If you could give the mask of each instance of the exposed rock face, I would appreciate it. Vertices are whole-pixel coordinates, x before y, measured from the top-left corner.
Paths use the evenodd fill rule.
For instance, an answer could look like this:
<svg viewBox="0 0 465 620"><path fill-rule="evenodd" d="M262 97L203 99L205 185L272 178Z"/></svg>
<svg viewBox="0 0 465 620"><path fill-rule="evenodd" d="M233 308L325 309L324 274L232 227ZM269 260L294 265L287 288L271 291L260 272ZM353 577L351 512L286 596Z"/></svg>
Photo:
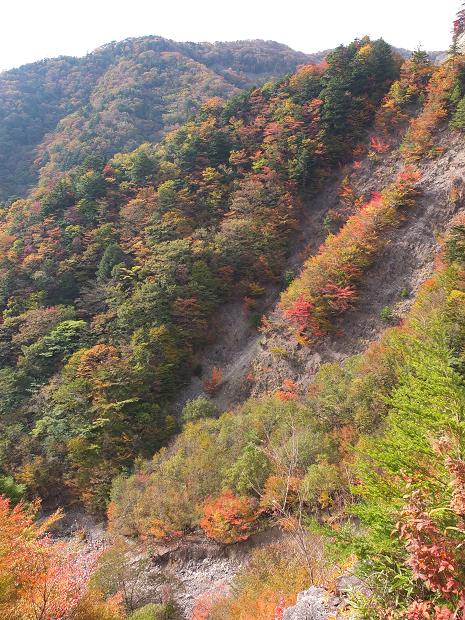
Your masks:
<svg viewBox="0 0 465 620"><path fill-rule="evenodd" d="M238 304L223 309L215 343L205 351L200 360L207 376L213 366L221 367L224 372L224 381L213 399L221 410L233 407L250 395L258 397L272 393L281 386L284 380L292 379L304 394L322 363L329 362L342 362L349 356L362 352L369 344L380 337L387 325L381 314L383 307L393 308L394 316L391 324L401 320L409 310L419 286L431 275L439 245L438 240L457 211L465 208L463 201L453 205L448 197L453 183L464 184L465 154L463 136L445 128L437 133L437 145L445 150L443 154L433 160L424 161L417 165L422 175L420 196L415 207L405 213L404 223L386 233L384 246L361 281L358 301L355 307L341 316L336 323L339 333L323 338L313 347L303 347L285 331L268 334L257 334ZM347 166L316 197L304 205L300 227L300 236L294 241L287 267L298 274L305 258L316 253L325 236L324 221L327 211L338 206L338 191L342 180L349 171ZM357 193L368 198L375 191L380 191L392 182L404 166L404 160L393 142L394 149L374 166L368 159L364 160L359 170L351 173L351 181ZM202 381L194 378L186 389L181 391L177 411L189 399L202 394ZM277 311L272 305L278 301L279 293L276 287L269 291L264 313L272 318ZM396 138L400 144L402 134Z"/></svg>
<svg viewBox="0 0 465 620"><path fill-rule="evenodd" d="M353 617L348 606L348 594L354 590L369 596L370 591L366 584L353 574L345 573L336 579L335 584L335 591L334 595L323 588L313 586L299 594L295 605L286 609L283 615L283 620L336 620L341 619L349 620Z"/></svg>
<svg viewBox="0 0 465 620"><path fill-rule="evenodd" d="M336 617L341 606L342 601L339 597L330 595L326 590L312 586L299 594L295 605L286 609L283 615L283 620L329 620Z"/></svg>

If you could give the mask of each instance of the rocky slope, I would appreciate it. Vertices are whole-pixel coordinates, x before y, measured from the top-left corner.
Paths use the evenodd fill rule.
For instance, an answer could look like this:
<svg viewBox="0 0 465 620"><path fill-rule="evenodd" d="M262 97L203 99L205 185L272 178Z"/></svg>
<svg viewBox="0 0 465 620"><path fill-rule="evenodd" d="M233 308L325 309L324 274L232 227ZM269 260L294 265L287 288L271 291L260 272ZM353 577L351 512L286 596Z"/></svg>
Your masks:
<svg viewBox="0 0 465 620"><path fill-rule="evenodd" d="M336 336L327 337L311 348L303 347L279 332L265 337L252 328L247 317L238 305L224 307L218 322L218 340L202 354L202 361L207 373L213 366L221 367L224 372L224 381L214 400L221 409L227 409L242 401L247 394L258 396L272 392L280 387L285 379L294 380L304 392L321 364L330 361L342 361L349 356L362 351L390 325L400 321L408 310L419 287L431 274L439 246L438 241L459 206L451 204L449 193L453 183L460 185L465 182L465 149L461 134L444 129L437 137L438 146L445 147L444 153L436 159L423 161L419 167L422 175L421 196L416 206L407 215L401 226L392 230L386 238L383 249L365 275L356 306L338 320L341 333ZM338 191L341 181L351 169L346 166L320 195L307 204L300 227L300 239L296 240L287 266L297 274L304 257L314 254L325 237L324 220L327 212L339 205ZM403 159L396 147L376 165L365 159L360 169L352 173L351 179L358 193L368 196L373 192L379 191L394 179L403 165ZM177 406L202 393L202 381L194 378L178 400ZM264 313L271 316L278 311L272 308L280 296L277 288L269 290L264 306ZM382 308L392 309L392 317L382 319Z"/></svg>
<svg viewBox="0 0 465 620"><path fill-rule="evenodd" d="M302 347L279 332L266 337L254 329L239 303L226 305L217 319L217 340L204 351L200 360L206 373L216 366L224 370L223 383L213 399L221 410L233 408L249 395L260 396L271 393L280 387L285 379L293 379L304 394L322 363L330 361L343 362L347 357L365 350L369 343L377 340L387 327L399 323L407 313L420 286L433 271L440 240L454 215L464 209L463 201L452 203L450 197L451 187L462 187L465 183L465 148L461 134L443 128L437 135L436 146L445 148L443 154L433 160L423 160L418 167L421 172L421 194L415 207L408 213L400 226L390 231L373 265L365 274L356 307L338 319L342 334L325 338L312 348ZM397 145L375 165L367 158L356 172L346 166L308 206L302 216L300 238L296 241L287 266L297 274L304 258L316 252L325 235L324 222L327 211L338 206L338 189L343 178L351 171L351 180L358 193L366 196L380 190L396 178L404 162ZM284 611L284 620L326 620L347 616L344 593L349 586L344 582L335 593L313 587L299 595L296 605ZM227 587L236 572L243 568L246 558L245 554L240 562L209 559L196 566L190 562L184 569L188 575L187 589L200 594ZM202 380L194 377L179 396L175 406L178 412L186 401L203 393ZM271 316L277 312L278 287L268 289L263 308ZM383 318L382 310L388 306L392 311L392 316ZM219 579L210 571L217 566ZM183 608L189 613L190 607L183 602ZM361 585L350 582L350 587Z"/></svg>

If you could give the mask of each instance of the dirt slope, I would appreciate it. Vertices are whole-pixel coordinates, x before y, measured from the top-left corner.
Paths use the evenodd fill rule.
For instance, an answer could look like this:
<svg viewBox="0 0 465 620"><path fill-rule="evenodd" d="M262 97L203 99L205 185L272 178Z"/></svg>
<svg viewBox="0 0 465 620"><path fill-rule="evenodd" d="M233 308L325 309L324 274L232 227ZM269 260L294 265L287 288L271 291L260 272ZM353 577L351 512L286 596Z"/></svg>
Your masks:
<svg viewBox="0 0 465 620"><path fill-rule="evenodd" d="M259 353L262 336L252 325L240 301L223 305L210 329L214 335L214 342L203 350L199 358L203 374L199 377L193 376L188 384L181 391L174 405L174 412L179 413L185 403L189 400L204 394L203 385L205 379L211 375L212 368L217 367L223 370L223 381L220 389L213 399L220 409L224 410L243 401L251 392L252 384L247 378L252 369L253 361ZM302 209L298 233L292 243L290 254L285 269L298 273L304 259L316 252L326 235L323 224L325 216L329 208L338 206L338 188L348 169L344 168L328 182L325 190L312 199L306 201ZM279 298L279 287L269 287L262 302L262 312L266 315L272 312Z"/></svg>
<svg viewBox="0 0 465 620"><path fill-rule="evenodd" d="M200 359L204 377L193 379L180 394L176 406L178 412L186 401L203 393L203 381L215 366L223 370L223 384L213 399L222 410L232 407L250 394L257 396L275 391L285 379L293 379L305 390L322 362L341 361L353 354L364 350L370 341L377 339L389 323L381 318L381 312L386 306L393 310L393 322L400 319L408 309L420 284L430 275L438 247L438 239L460 206L450 204L449 193L452 183L458 179L465 181L465 145L460 134L445 129L438 134L437 143L446 149L437 159L423 161L418 167L422 174L421 188L422 194L415 207L408 213L402 225L387 234L384 247L364 277L356 307L340 317L338 326L344 335L327 337L312 348L303 347L281 333L265 337L252 328L239 303L226 305L219 314L214 330L217 335L215 342L204 351ZM341 170L319 195L304 205L299 235L293 244L287 267L298 273L304 258L316 252L325 235L323 223L326 212L338 204L337 189L350 167ZM351 178L357 193L369 196L371 192L380 191L394 179L404 164L399 150L395 149L376 165L366 159ZM269 289L264 306L267 315L272 315L280 292L276 289Z"/></svg>
<svg viewBox="0 0 465 620"><path fill-rule="evenodd" d="M421 283L431 274L439 245L438 241L454 214L465 205L453 205L448 198L453 181L465 183L465 144L461 135L445 130L438 135L438 143L446 149L440 157L423 163L418 167L422 175L421 188L422 194L401 225L387 234L384 246L364 278L356 307L340 317L338 326L343 332L342 336L325 338L312 349L303 347L283 334L263 335L253 329L239 302L223 306L213 330L217 339L203 353L199 360L203 369L203 377L194 377L180 394L176 405L178 412L186 401L203 393L203 380L215 365L223 369L224 379L220 389L213 399L223 411L241 402L250 394L258 396L275 391L287 377L297 382L304 392L317 370L324 361L342 361L349 356L364 350L369 343L378 338L389 323L381 318L381 310L388 305L394 310L393 324L407 312ZM232 579L247 560L248 551L266 541L251 541L251 547L242 549L232 556L213 550L190 545L186 555L180 550L170 554L166 569L171 570L180 585L178 600L188 619L195 597L216 589L227 592ZM339 184L350 168L344 168L316 198L306 203L303 211L299 236L294 241L287 266L297 273L306 257L315 253L325 236L323 221L328 210L337 206ZM374 191L380 191L394 179L405 164L396 148L376 165L366 160L351 178L357 192L368 197ZM280 294L277 287L268 291L264 304L268 315L273 315Z"/></svg>
<svg viewBox="0 0 465 620"><path fill-rule="evenodd" d="M465 180L465 145L461 136L445 130L437 139L447 149L441 157L421 164L419 168L422 174L421 189L422 195L401 226L389 232L383 249L364 277L358 301L354 309L340 317L338 327L344 335L328 337L311 348L301 347L298 343L279 334L261 340L260 348L253 362L253 372L257 379L253 388L253 394L257 395L274 390L288 377L304 388L310 383L314 374L323 361L341 361L353 354L364 350L371 341L376 340L387 326L380 314L384 307L393 309L394 319L399 320L408 309L419 286L432 272L435 256L439 248L438 239L460 206L451 204L449 194L452 183L458 179ZM362 191L378 191L395 178L403 163L398 151L391 154L371 175L367 162L357 181L358 189ZM284 352L279 355L275 354L276 349Z"/></svg>

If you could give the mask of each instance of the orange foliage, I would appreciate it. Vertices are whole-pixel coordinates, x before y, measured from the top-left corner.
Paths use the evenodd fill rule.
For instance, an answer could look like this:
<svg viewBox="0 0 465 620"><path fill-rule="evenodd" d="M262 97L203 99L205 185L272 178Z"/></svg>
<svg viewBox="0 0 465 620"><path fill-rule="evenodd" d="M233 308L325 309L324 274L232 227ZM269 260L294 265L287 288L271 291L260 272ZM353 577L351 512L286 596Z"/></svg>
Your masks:
<svg viewBox="0 0 465 620"><path fill-rule="evenodd" d="M200 522L200 525L208 537L225 544L230 544L245 540L257 529L257 520L261 512L258 508L257 502L254 498L236 496L230 491L226 491L217 498L210 499L205 502L203 509L204 516Z"/></svg>
<svg viewBox="0 0 465 620"><path fill-rule="evenodd" d="M427 88L427 98L424 108L418 117L412 119L402 147L403 153L407 161L418 161L423 156L433 157L441 153L442 149L434 144L433 132L442 120L448 116L448 98L456 80L461 63L453 62L448 62L439 66L434 73Z"/></svg>
<svg viewBox="0 0 465 620"><path fill-rule="evenodd" d="M12 620L61 620L69 617L78 606L86 593L88 583L99 555L98 551L83 552L73 545L55 542L45 534L45 530L59 517L58 513L40 525L34 523L32 514L20 504L12 508L5 497L0 496L0 581L2 588L0 599L0 617Z"/></svg>
<svg viewBox="0 0 465 620"><path fill-rule="evenodd" d="M391 131L409 119L409 108L414 109L412 104L418 103L425 92L433 71L433 66L430 62L424 61L419 61L412 58L404 62L401 68L400 79L394 82L388 93L384 98L381 106L376 114L375 123L376 127L385 133Z"/></svg>
<svg viewBox="0 0 465 620"><path fill-rule="evenodd" d="M295 400L298 398L298 387L296 383L290 379L285 379L280 389L275 392L275 396L280 400L284 401Z"/></svg>
<svg viewBox="0 0 465 620"><path fill-rule="evenodd" d="M317 64L307 64L299 66L294 74L290 77L289 82L289 86L293 89L297 90L301 89L307 80L312 77L319 77L324 73L328 66L325 60Z"/></svg>
<svg viewBox="0 0 465 620"><path fill-rule="evenodd" d="M78 353L75 358L80 360L79 361L76 374L80 377L90 378L94 377L96 371L103 367L110 367L115 364L118 363L120 358L118 350L114 346L103 344L97 344L91 348Z"/></svg>

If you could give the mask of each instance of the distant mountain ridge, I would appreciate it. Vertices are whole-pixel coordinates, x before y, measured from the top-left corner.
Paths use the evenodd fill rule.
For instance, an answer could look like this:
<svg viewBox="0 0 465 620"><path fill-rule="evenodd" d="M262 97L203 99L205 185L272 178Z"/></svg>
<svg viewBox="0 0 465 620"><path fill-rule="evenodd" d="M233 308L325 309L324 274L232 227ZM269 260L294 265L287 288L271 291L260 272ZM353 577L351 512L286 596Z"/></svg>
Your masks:
<svg viewBox="0 0 465 620"><path fill-rule="evenodd" d="M0 201L26 194L38 181L47 185L63 172L80 164L89 156L110 157L118 152L129 152L145 142L158 142L167 131L176 127L197 111L203 102L212 97L227 98L242 90L292 72L301 64L321 62L331 50L308 54L296 51L285 45L272 41L256 40L208 43L177 42L156 35L107 43L81 58L65 56L43 60L0 73ZM404 58L411 56L410 50L396 49ZM433 52L429 54L435 62L443 53Z"/></svg>
<svg viewBox="0 0 465 620"><path fill-rule="evenodd" d="M82 58L62 57L32 63L0 74L0 200L25 193L37 180L41 168L46 179L83 161L86 156L98 154L107 157L119 151L128 151L147 141L158 141L167 130L176 126L196 111L201 103L213 96L227 97L243 89L293 71L300 64L321 60L325 53L308 55L272 41L241 41L226 43L180 43L157 36L146 36L107 44Z"/></svg>
<svg viewBox="0 0 465 620"><path fill-rule="evenodd" d="M444 50L442 51L428 51L427 53L431 61L437 64L443 62L447 58L448 52ZM411 58L413 51L403 48L399 48L393 47L393 49L403 56L406 59Z"/></svg>

